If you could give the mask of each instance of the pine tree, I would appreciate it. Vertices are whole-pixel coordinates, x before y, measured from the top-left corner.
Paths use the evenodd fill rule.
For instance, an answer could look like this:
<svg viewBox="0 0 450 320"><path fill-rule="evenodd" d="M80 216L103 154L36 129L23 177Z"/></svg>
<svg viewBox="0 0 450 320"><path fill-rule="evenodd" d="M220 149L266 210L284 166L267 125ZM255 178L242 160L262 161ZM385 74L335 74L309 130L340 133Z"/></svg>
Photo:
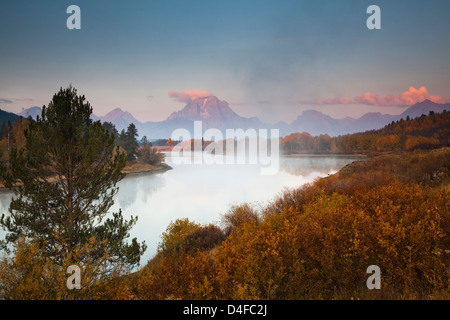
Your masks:
<svg viewBox="0 0 450 320"><path fill-rule="evenodd" d="M152 143L149 141L148 140L146 136L143 136L141 140L141 143L142 147L148 147L146 146L152 147Z"/></svg>
<svg viewBox="0 0 450 320"><path fill-rule="evenodd" d="M110 122L104 122L102 125L104 129L108 131L108 132L114 136L114 137L115 143L118 138L119 134L114 124Z"/></svg>
<svg viewBox="0 0 450 320"><path fill-rule="evenodd" d="M93 237L103 245L91 249L90 256L103 256L107 251L110 263L120 262L131 268L137 264L146 247L144 243L140 244L134 239L128 244L129 231L137 220L133 217L128 221L123 219L121 211L112 214L110 218L105 219L109 209L113 204L113 198L117 191L116 183L125 176L121 171L125 165L125 155L114 146L114 136L104 129L99 121L93 123L90 117L93 109L83 96L77 96L77 90L71 87L58 91L47 107L43 106L42 115L36 122L30 123L29 128L25 131L26 143L23 149L12 148L9 160L9 167L2 165L1 170L4 185L15 193L10 206L8 216L2 215L0 225L9 232L2 243L4 247L22 237L38 240L42 248L56 263L60 263L77 248L87 244Z"/></svg>
<svg viewBox="0 0 450 320"><path fill-rule="evenodd" d="M138 135L136 126L133 123L129 124L129 125L125 134L126 136L126 143L124 147L124 148L127 152L127 161L133 162L134 161L138 158L139 154L139 145L137 139Z"/></svg>

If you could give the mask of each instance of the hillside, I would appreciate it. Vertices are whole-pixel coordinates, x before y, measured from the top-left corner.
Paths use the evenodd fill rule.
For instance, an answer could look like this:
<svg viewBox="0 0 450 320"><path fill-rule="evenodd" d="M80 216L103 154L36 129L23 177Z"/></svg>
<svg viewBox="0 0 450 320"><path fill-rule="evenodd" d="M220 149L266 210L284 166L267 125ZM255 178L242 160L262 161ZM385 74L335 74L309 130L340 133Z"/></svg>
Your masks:
<svg viewBox="0 0 450 320"><path fill-rule="evenodd" d="M369 130L361 133L349 134L331 138L330 136L326 135L313 136L306 132L291 134L282 138L281 147L284 152L289 153L302 153L307 152L330 153L355 153L387 152L418 149L429 149L438 148L444 146L450 146L450 112L444 111L440 113L435 113L431 110L429 114L412 119L408 116L404 119L393 121L382 129L374 130Z"/></svg>
<svg viewBox="0 0 450 320"><path fill-rule="evenodd" d="M19 116L13 113L8 112L0 109L0 128L4 122L5 123L10 122L12 126L12 124L19 118Z"/></svg>
<svg viewBox="0 0 450 320"><path fill-rule="evenodd" d="M449 299L448 269L450 246L449 184L450 178L450 147L435 150L411 152L378 156L367 161L354 162L333 175L300 188L286 191L264 208L243 204L232 207L223 217L221 228L213 224L201 225L187 219L179 219L171 223L164 234L157 255L142 270L125 280L134 297L141 299L389 299ZM368 290L366 283L368 276L366 271L369 265L379 266L382 275L381 290Z"/></svg>

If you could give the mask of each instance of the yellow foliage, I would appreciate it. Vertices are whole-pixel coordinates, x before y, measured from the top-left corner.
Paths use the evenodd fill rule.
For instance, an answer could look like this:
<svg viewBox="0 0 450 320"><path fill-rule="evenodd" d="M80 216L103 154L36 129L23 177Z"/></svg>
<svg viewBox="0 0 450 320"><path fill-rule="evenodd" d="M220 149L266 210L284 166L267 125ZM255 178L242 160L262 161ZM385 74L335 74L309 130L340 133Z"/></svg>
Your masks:
<svg viewBox="0 0 450 320"><path fill-rule="evenodd" d="M64 257L62 265L57 263L43 252L37 241L31 241L20 238L14 245L14 255L10 256L5 254L0 261L0 299L15 300L51 300L106 299L132 299L133 296L125 281L120 278L124 272L117 266L111 270L105 266L106 257L96 257L78 264L77 257L83 256L94 247L98 245L94 238L85 246L77 248ZM77 265L80 269L81 289L68 289L67 282L70 274L66 273L67 269L71 265Z"/></svg>
<svg viewBox="0 0 450 320"><path fill-rule="evenodd" d="M439 179L445 182L448 164L445 160L448 150L435 150L425 154L412 154L401 157L393 156L384 157L355 165L353 169L344 170L338 175L326 178L296 190L287 191L260 213L247 205L233 207L225 217L225 229L234 225L233 230L221 244L209 251L183 252L159 255L139 274L137 298L171 299L309 299L360 298L364 299L448 297L449 288L450 242L450 200L447 188L433 187L434 180L424 180L423 175L437 169L445 173ZM380 266L382 274L382 290L370 290L366 287L367 269L371 265ZM419 174L411 171L420 169Z"/></svg>

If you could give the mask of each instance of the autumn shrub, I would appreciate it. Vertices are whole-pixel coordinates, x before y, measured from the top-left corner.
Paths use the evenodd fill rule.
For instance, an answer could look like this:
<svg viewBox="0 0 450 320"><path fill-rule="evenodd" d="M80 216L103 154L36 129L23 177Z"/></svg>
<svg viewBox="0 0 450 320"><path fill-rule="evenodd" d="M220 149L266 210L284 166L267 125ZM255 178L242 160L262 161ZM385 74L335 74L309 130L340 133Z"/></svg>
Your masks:
<svg viewBox="0 0 450 320"><path fill-rule="evenodd" d="M351 193L361 189L367 189L375 188L388 183L394 178L405 183L418 183L431 186L438 186L449 182L450 172L450 148L440 148L442 149L432 150L427 152L421 151L377 156L367 161L359 161L343 168L335 175L317 181L315 185L322 188L330 187L332 191Z"/></svg>
<svg viewBox="0 0 450 320"><path fill-rule="evenodd" d="M253 221L258 222L260 218L257 211L248 204L244 202L244 204L233 206L229 209L227 213L223 214L221 221L226 235L228 235L239 228L243 225L249 222Z"/></svg>
<svg viewBox="0 0 450 320"><path fill-rule="evenodd" d="M156 148L149 146L151 145L146 145L138 150L140 154L139 153L138 161L139 163L150 164L156 166L160 165L164 160L165 159L165 155L157 150Z"/></svg>
<svg viewBox="0 0 450 320"><path fill-rule="evenodd" d="M422 297L425 293L448 288L448 275L450 258L448 229L450 221L448 192L434 189L416 184L405 184L395 181L386 186L378 189L372 189L369 193L355 195L351 200L358 208L364 212L368 219L372 220L372 228L361 230L358 235L360 245L364 244L370 251L374 264L378 264L384 273L383 279L385 286L393 289Z"/></svg>
<svg viewBox="0 0 450 320"><path fill-rule="evenodd" d="M4 254L0 261L0 300L75 300L134 299L130 287L121 278L128 272L118 264L112 268L105 265L107 258L106 256L85 259L81 262L79 258L92 250L98 243L93 237L86 245L77 247L63 258L62 264L56 262L42 250L38 242L20 237L15 243L11 254ZM71 265L77 265L80 269L81 289L68 289L67 281L70 274L66 273L67 269Z"/></svg>
<svg viewBox="0 0 450 320"><path fill-rule="evenodd" d="M245 224L236 232L232 233L222 245L218 248L215 256L218 290L221 299L271 299L284 297L286 292L291 289L286 285L295 281L301 267L298 258L298 248L292 245L299 234L296 226L291 219L287 219L281 214L268 216L263 222L259 223L252 221Z"/></svg>
<svg viewBox="0 0 450 320"><path fill-rule="evenodd" d="M178 253L181 251L184 240L187 236L196 230L200 229L200 225L190 221L187 217L183 219L178 219L170 223L165 232L162 234L161 239L162 240L158 247L158 253L167 254L173 252Z"/></svg>
<svg viewBox="0 0 450 320"><path fill-rule="evenodd" d="M298 188L285 189L281 194L268 205L262 211L263 216L280 213L284 208L292 208L296 210L296 212L303 212L303 207L315 198L318 192L320 192L320 188L313 183L309 183L302 186Z"/></svg>
<svg viewBox="0 0 450 320"><path fill-rule="evenodd" d="M306 206L302 214L294 215L295 207L286 207L277 215L269 215L262 223L247 223L239 229L240 233L233 233L218 249L216 256L219 291L223 293L222 298L261 299L267 298L288 299L350 298L362 292L370 296L365 282L368 276L366 272L368 265L378 265L382 270L383 288L387 292L396 292L420 298L435 291L448 290L448 273L449 251L447 230L449 223L449 199L445 193L418 185L406 185L397 181L393 181L388 185L352 196L335 193L331 195L323 193Z"/></svg>
<svg viewBox="0 0 450 320"><path fill-rule="evenodd" d="M161 237L162 241L158 248L158 252L139 273L139 280L134 290L139 298L144 299L211 299L215 298L213 286L213 262L210 250L221 243L224 238L224 232L218 227L211 224L204 226L192 222L186 218L176 220L169 225Z"/></svg>
<svg viewBox="0 0 450 320"><path fill-rule="evenodd" d="M202 251L206 250L211 249L222 243L225 238L224 232L217 226L213 224L208 224L197 229L192 232L185 237L181 247L187 252L193 254L198 250Z"/></svg>

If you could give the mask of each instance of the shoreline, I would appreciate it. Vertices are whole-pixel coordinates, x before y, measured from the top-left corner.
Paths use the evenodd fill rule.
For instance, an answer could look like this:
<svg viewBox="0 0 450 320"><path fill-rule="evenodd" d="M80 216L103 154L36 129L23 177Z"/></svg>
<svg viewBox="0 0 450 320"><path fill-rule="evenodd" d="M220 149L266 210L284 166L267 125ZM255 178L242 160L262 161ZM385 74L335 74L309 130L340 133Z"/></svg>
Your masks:
<svg viewBox="0 0 450 320"><path fill-rule="evenodd" d="M163 164L157 167L152 166L152 168L147 168L140 166L135 166L135 168L132 167L128 169L124 169L123 172L127 175L123 178L125 179L128 177L132 177L134 176L151 174L162 173L173 169L173 168L165 163L163 163Z"/></svg>
<svg viewBox="0 0 450 320"><path fill-rule="evenodd" d="M358 153L359 154L345 153L281 153L280 156L287 157L344 157L365 158L369 158L370 156L366 154Z"/></svg>
<svg viewBox="0 0 450 320"><path fill-rule="evenodd" d="M155 174L162 173L174 169L166 163L163 163L159 166L155 166L148 164L142 164L134 163L136 164L126 165L122 172L125 173L125 177L123 179L139 176ZM281 153L280 156L283 157L341 157L349 157L363 159L368 159L372 157L369 155L360 153L356 154L342 153ZM0 184L0 193L8 193L13 191Z"/></svg>
<svg viewBox="0 0 450 320"><path fill-rule="evenodd" d="M130 166L126 166L123 170L122 172L125 173L125 177L122 179L126 179L127 177L131 177L141 175L162 173L167 171L173 169L173 168L165 163L164 163L159 166L145 165L137 164L133 164ZM12 191L1 184L0 185L0 193L12 193Z"/></svg>

